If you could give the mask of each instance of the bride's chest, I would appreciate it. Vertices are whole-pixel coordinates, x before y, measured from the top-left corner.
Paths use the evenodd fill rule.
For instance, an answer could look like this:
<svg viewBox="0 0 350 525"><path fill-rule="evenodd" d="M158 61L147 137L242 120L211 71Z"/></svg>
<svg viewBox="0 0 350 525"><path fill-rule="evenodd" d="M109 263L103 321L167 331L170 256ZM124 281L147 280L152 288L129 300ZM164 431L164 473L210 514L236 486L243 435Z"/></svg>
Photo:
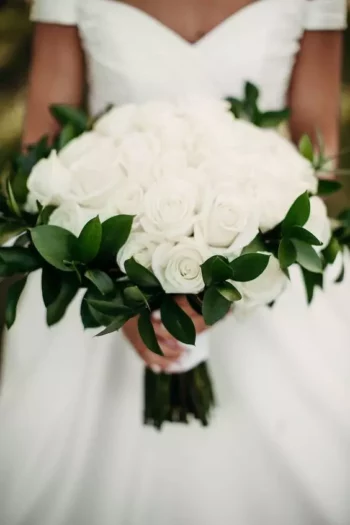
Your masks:
<svg viewBox="0 0 350 525"><path fill-rule="evenodd" d="M145 13L165 26L189 43L195 43L208 33L218 26L226 19L253 3L262 0L176 0L176 3L172 0L122 0L127 4ZM108 0L114 3L118 0Z"/></svg>
<svg viewBox="0 0 350 525"><path fill-rule="evenodd" d="M302 33L304 0L260 0L250 3L218 24L195 43L191 44L174 30L139 8L113 0L80 0L78 24L87 59L90 81L90 88L98 99L105 98L108 103L120 103L151 98L175 96L190 92L199 92L219 96L239 96L244 82L250 80L262 88L263 104L273 109L282 105ZM96 108L102 104L102 100L95 103Z"/></svg>

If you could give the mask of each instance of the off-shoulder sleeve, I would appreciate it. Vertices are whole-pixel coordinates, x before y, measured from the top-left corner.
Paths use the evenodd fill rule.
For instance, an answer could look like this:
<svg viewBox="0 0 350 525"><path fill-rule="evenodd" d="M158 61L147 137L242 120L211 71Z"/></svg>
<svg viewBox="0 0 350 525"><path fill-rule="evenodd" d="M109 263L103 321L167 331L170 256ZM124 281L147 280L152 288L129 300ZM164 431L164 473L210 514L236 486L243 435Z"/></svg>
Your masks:
<svg viewBox="0 0 350 525"><path fill-rule="evenodd" d="M305 20L305 30L340 30L346 28L347 12L347 0L305 0L306 7Z"/></svg>
<svg viewBox="0 0 350 525"><path fill-rule="evenodd" d="M77 22L77 0L33 0L31 11L31 20L38 22L52 23L66 25L75 25Z"/></svg>

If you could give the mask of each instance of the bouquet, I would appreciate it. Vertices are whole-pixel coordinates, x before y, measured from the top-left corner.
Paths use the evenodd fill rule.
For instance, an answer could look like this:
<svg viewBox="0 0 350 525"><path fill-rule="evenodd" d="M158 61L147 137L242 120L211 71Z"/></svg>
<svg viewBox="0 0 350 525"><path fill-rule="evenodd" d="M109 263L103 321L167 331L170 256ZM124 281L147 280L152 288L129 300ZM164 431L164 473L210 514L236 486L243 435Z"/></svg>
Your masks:
<svg viewBox="0 0 350 525"><path fill-rule="evenodd" d="M9 290L6 314L7 327L15 322L17 305L29 274L42 269L42 294L49 326L59 322L80 288L86 290L81 305L81 317L84 328L100 328L98 336L105 336L120 329L130 318L137 317L140 336L150 351L162 354L152 323L152 314L157 312L169 333L184 345L195 346L196 334L193 322L176 300L177 295L185 296L191 307L202 315L208 326L214 325L231 311L247 311L261 305L271 305L283 291L288 282L290 266L296 264L302 268L308 300L312 300L315 287L321 286L325 269L350 241L350 216L345 212L333 228L320 195L340 189L337 181L319 180L317 173L326 163L321 147L315 153L309 137L302 137L299 150L273 128L288 115L286 111L262 113L257 107L258 89L247 83L245 100L220 101L193 97L173 102L156 102L112 108L92 122L79 110L63 106L52 106L52 112L63 128L52 145L44 138L11 161L2 176L0 232L2 247L0 251L0 277L20 276ZM165 421L187 422L194 417L207 424L215 401L206 362L202 362L184 373L158 374L146 369L144 421L160 428Z"/></svg>

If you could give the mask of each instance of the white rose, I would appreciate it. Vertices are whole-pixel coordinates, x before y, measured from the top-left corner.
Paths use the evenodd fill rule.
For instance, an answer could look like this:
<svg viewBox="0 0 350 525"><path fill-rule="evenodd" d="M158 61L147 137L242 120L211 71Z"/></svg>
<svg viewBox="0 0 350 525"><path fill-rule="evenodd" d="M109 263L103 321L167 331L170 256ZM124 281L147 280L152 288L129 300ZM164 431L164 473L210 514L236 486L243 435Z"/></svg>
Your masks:
<svg viewBox="0 0 350 525"><path fill-rule="evenodd" d="M207 190L210 183L211 182L207 175L206 171L200 167L196 168L188 167L182 171L177 173L176 177L178 180L182 180L191 184L196 188L197 200L197 205L196 207L199 213L203 205L204 195L206 195Z"/></svg>
<svg viewBox="0 0 350 525"><path fill-rule="evenodd" d="M145 123L147 128L150 124L151 126L154 121L158 122L163 116L168 117L174 114L177 107L172 103L168 101L162 101L152 100L154 101L149 101L139 106L138 115L140 120Z"/></svg>
<svg viewBox="0 0 350 525"><path fill-rule="evenodd" d="M157 179L167 177L177 177L186 178L186 172L189 168L187 166L187 157L185 151L178 149L164 149L158 161L158 171L156 175Z"/></svg>
<svg viewBox="0 0 350 525"><path fill-rule="evenodd" d="M136 129L138 110L137 106L133 104L129 104L113 108L106 113L95 122L94 127L95 131L100 134L113 139L118 144L125 136L127 134Z"/></svg>
<svg viewBox="0 0 350 525"><path fill-rule="evenodd" d="M70 191L70 199L82 206L94 208L94 209L103 207L113 191L122 186L126 179L125 173L120 161L117 149L111 140L94 132L87 132L72 141L60 152L59 157L61 161L70 171L72 175Z"/></svg>
<svg viewBox="0 0 350 525"><path fill-rule="evenodd" d="M173 117L168 119L164 118L164 121L158 125L158 127L154 130L161 142L163 149L180 149L187 150L191 143L192 138L191 133L191 129L188 123L183 119L177 117Z"/></svg>
<svg viewBox="0 0 350 525"><path fill-rule="evenodd" d="M310 232L322 243L322 248L326 247L329 243L331 239L332 233L332 229L330 220L328 216L327 208L324 202L318 197L314 196L310 198L311 209L310 216L308 221L303 227Z"/></svg>
<svg viewBox="0 0 350 525"><path fill-rule="evenodd" d="M197 202L198 204L198 192L196 186L186 181L179 179L166 178L156 182L152 186L145 194L144 205L144 211L140 219L141 226L147 233L158 233L162 234L169 239L174 239L183 236L187 236L193 234Z"/></svg>
<svg viewBox="0 0 350 525"><path fill-rule="evenodd" d="M83 228L87 222L98 215L98 211L90 209L83 208L78 205L72 201L67 201L56 209L50 216L49 224L61 227L69 231L78 237Z"/></svg>
<svg viewBox="0 0 350 525"><path fill-rule="evenodd" d="M121 270L125 273L125 262L130 259L133 258L140 264L149 270L151 268L152 258L154 252L156 248L161 242L161 238L141 232L136 232L131 234L124 246L119 251L117 257L117 262Z"/></svg>
<svg viewBox="0 0 350 525"><path fill-rule="evenodd" d="M37 200L33 193L29 193L27 197L27 199L24 205L24 211L31 214L37 214L39 211L38 207Z"/></svg>
<svg viewBox="0 0 350 525"><path fill-rule="evenodd" d="M158 161L161 151L161 145L159 139L153 134L149 132L133 132L126 136L121 142L118 148L118 152L120 156L120 161L127 176L131 180L140 184L143 188L147 189L156 178L159 170Z"/></svg>
<svg viewBox="0 0 350 525"><path fill-rule="evenodd" d="M234 182L236 185L240 179L248 180L244 175L248 168L244 162L240 161L236 158L232 158L226 151L224 154L217 155L212 153L210 155L206 155L201 158L198 169L203 172L205 180L216 183L219 182Z"/></svg>
<svg viewBox="0 0 350 525"><path fill-rule="evenodd" d="M223 183L214 186L207 190L206 197L199 218L198 222L195 228L196 236L198 235L212 248L214 253L219 253L230 258L241 253L242 249L250 243L255 238L259 231L258 226L258 218L255 213L252 204L252 200L247 193L239 191L235 184Z"/></svg>
<svg viewBox="0 0 350 525"><path fill-rule="evenodd" d="M169 139L173 134L176 139L179 135L177 125L178 118L175 113L175 108L173 104L163 101L158 102L149 102L140 106L137 115L137 126L140 131L156 133L161 140L163 138L159 136L162 132L168 135L170 131ZM169 142L165 141L164 145L171 147L171 141Z"/></svg>
<svg viewBox="0 0 350 525"><path fill-rule="evenodd" d="M178 101L178 111L179 115L198 127L207 126L214 136L216 132L212 132L212 124L220 125L225 128L227 125L231 126L234 119L233 114L229 111L230 106L229 103L220 99L197 96L187 96Z"/></svg>
<svg viewBox="0 0 350 525"><path fill-rule="evenodd" d="M288 283L288 279L281 269L279 262L274 256L271 256L267 267L263 273L255 280L244 283L233 283L238 288L242 295L242 302L239 303L239 309L247 310L259 306L268 305L277 299L284 290Z"/></svg>
<svg viewBox="0 0 350 525"><path fill-rule="evenodd" d="M192 239L185 238L176 244L172 243L164 243L157 247L153 255L152 262L152 268L154 273L161 283L163 288L167 293L180 294L195 294L201 292L204 288L204 284L201 270L201 266L210 256L204 246Z"/></svg>
<svg viewBox="0 0 350 525"><path fill-rule="evenodd" d="M56 151L53 150L48 158L40 160L34 167L28 179L27 186L29 191L28 204L32 203L37 200L44 206L50 205L59 206L68 197L71 183L71 174L61 162L57 155Z"/></svg>
<svg viewBox="0 0 350 525"><path fill-rule="evenodd" d="M226 134L223 142L224 152L221 156L221 162L216 161L219 156L213 149L206 162L206 168L210 179L216 176L217 180L232 180L241 184L249 186L255 200L254 208L260 216L260 227L264 232L270 230L283 220L291 205L296 198L305 191L315 192L317 188L317 179L310 163L300 155L295 146L280 136L274 131L260 129L246 122L235 120L231 126L231 131Z"/></svg>
<svg viewBox="0 0 350 525"><path fill-rule="evenodd" d="M122 214L133 215L138 215L142 212L144 204L144 192L141 186L135 182L134 182L128 180L118 188L114 193L109 202L111 206L115 209L116 213Z"/></svg>
<svg viewBox="0 0 350 525"><path fill-rule="evenodd" d="M284 220L290 208L294 202L306 189L302 186L290 187L286 184L280 181L276 181L274 185L267 185L259 184L255 189L255 208L259 216L259 226L262 232L264 233L273 229Z"/></svg>

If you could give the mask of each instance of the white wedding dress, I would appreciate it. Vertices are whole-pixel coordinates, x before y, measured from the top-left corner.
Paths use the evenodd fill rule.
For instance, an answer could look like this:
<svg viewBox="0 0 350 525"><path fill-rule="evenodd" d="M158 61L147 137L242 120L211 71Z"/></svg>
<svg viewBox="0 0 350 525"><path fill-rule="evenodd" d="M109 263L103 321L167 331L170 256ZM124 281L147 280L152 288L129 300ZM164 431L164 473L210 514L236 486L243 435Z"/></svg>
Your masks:
<svg viewBox="0 0 350 525"><path fill-rule="evenodd" d="M318 291L314 303L308 309L302 284L297 271L289 288L273 309L262 309L243 322L230 317L209 332L211 347L210 363L219 404L210 427L167 425L159 432L142 424L143 364L120 334L95 339L81 328L78 300L71 306L64 320L51 330L46 327L40 289L40 275L33 275L21 301L16 325L7 336L0 411L0 525L262 525L350 525L350 272L342 285L327 284L325 292ZM260 0L244 8L192 45L143 11L113 0L34 0L33 20L78 26L87 59L90 109L95 114L108 104L170 97L190 93L203 93L219 97L240 96L246 79L261 87L263 108L276 109L284 107L294 61L304 29L339 29L345 26L345 0Z"/></svg>

